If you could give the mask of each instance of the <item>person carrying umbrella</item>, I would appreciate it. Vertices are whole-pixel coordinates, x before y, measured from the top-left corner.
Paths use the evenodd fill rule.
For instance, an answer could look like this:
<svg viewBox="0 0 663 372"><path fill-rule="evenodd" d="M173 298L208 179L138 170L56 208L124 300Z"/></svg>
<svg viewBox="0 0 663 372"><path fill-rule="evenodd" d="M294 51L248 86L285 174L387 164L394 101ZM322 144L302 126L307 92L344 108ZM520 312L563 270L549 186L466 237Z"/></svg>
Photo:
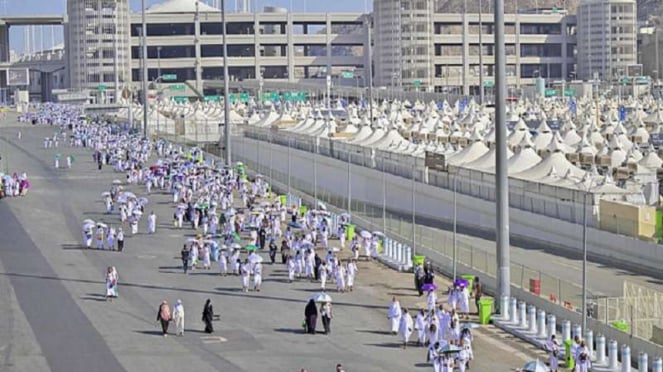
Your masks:
<svg viewBox="0 0 663 372"><path fill-rule="evenodd" d="M306 333L311 334L315 334L318 313L314 299L310 299L305 309L305 327Z"/></svg>
<svg viewBox="0 0 663 372"><path fill-rule="evenodd" d="M331 333L331 321L333 317L332 311L332 307L331 302L323 302L320 307L320 314L322 318L322 321L324 329L324 333L328 335L329 334Z"/></svg>

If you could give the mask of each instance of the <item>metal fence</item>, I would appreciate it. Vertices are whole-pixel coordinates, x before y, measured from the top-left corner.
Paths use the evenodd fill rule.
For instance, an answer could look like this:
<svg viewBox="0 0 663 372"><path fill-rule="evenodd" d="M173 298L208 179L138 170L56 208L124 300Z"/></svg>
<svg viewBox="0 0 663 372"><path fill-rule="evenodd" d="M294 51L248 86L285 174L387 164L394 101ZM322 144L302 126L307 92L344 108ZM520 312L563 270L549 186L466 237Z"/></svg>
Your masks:
<svg viewBox="0 0 663 372"><path fill-rule="evenodd" d="M373 205L351 199L350 213L354 224L364 229L381 231L392 240L403 244L403 248L416 247L411 250L413 254L424 255L445 272L451 272L454 253L454 241L449 231L413 223L411 218L388 211L385 205ZM517 287L571 310L580 311L582 299L582 289L580 285L554 276L518 263L511 263L511 285ZM320 189L315 194L313 180L303 180L273 169L268 162L258 163L235 152L235 160L242 161L253 171L266 177L273 186L284 193L295 194L302 200L312 204L316 200L325 203L331 212L338 214L347 211L348 201L347 196L342 192L332 192ZM628 331L632 336L647 339L651 338L652 324L662 325L660 319L646 319L636 309L637 305L632 299L599 297L588 291L589 305L593 319L613 325L614 321L624 321L632 326ZM496 256L477 244L456 239L456 258L459 266L463 265L494 279L497 275ZM186 143L185 139L170 135L169 140L179 143ZM216 147L208 150L218 156L219 148Z"/></svg>

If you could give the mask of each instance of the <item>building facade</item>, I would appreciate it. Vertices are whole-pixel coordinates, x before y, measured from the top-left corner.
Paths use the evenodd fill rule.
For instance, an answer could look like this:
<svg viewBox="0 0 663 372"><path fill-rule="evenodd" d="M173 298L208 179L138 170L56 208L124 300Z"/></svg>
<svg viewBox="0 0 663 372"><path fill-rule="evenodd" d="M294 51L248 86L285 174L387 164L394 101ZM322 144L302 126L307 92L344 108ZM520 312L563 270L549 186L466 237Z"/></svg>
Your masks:
<svg viewBox="0 0 663 372"><path fill-rule="evenodd" d="M491 87L494 80L494 14L460 13L434 13L432 2L423 0L375 0L374 5L375 50L374 55L376 86L399 86L406 90L437 91L452 89L461 94L478 94L482 70L485 87ZM507 62L506 71L508 84L513 87L534 84L534 79L540 76L550 80L568 79L575 74L576 36L576 17L561 11L550 11L531 13L505 14L505 44Z"/></svg>
<svg viewBox="0 0 663 372"><path fill-rule="evenodd" d="M131 81L129 37L129 0L67 0L67 7L68 22L65 26L66 46L68 62L69 84L72 90L83 90L96 91L98 102L108 103L114 102L126 83Z"/></svg>
<svg viewBox="0 0 663 372"><path fill-rule="evenodd" d="M582 0L577 8L578 30L578 77L585 80L593 79L597 77L604 80L616 79L624 75L629 66L637 63L637 8L635 0Z"/></svg>
<svg viewBox="0 0 663 372"><path fill-rule="evenodd" d="M290 82L325 79L328 74L339 78L343 72L354 71L351 84L362 82L368 57L365 52L368 35L365 15L357 13L326 14L308 13L290 13L278 8L268 8L262 13L226 13L228 58L230 80L238 81L262 78ZM168 79L170 84L189 82L202 93L204 80L223 80L222 24L220 11L203 3L184 0L170 0L147 9L147 53L148 81L155 81L159 76L175 75L175 80ZM130 31L132 81L140 81L141 14L131 14Z"/></svg>

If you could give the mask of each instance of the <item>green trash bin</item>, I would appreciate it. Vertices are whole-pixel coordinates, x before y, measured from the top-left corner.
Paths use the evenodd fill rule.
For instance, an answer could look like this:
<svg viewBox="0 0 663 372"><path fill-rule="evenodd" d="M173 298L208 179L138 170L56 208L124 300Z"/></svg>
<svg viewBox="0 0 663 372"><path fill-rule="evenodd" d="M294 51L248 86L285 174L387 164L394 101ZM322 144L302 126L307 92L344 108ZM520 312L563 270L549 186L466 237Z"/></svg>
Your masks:
<svg viewBox="0 0 663 372"><path fill-rule="evenodd" d="M470 294L472 294L473 288L473 282L475 278L475 276L473 275L469 275L465 274L467 275L461 275L460 277L468 281L469 285L468 286L468 290Z"/></svg>
<svg viewBox="0 0 663 372"><path fill-rule="evenodd" d="M569 339L564 341L565 353L565 365L567 369L573 370L575 367L575 361L572 355L571 349L574 341L571 339Z"/></svg>
<svg viewBox="0 0 663 372"><path fill-rule="evenodd" d="M346 230L346 234L347 240L351 241L354 237L356 232L355 233L356 226L353 224L348 224Z"/></svg>
<svg viewBox="0 0 663 372"><path fill-rule="evenodd" d="M494 300L491 298L482 298L479 302L479 323L483 325L490 324L492 317Z"/></svg>
<svg viewBox="0 0 663 372"><path fill-rule="evenodd" d="M423 265L425 261L425 256L421 255L414 255L413 260L413 264L416 265Z"/></svg>

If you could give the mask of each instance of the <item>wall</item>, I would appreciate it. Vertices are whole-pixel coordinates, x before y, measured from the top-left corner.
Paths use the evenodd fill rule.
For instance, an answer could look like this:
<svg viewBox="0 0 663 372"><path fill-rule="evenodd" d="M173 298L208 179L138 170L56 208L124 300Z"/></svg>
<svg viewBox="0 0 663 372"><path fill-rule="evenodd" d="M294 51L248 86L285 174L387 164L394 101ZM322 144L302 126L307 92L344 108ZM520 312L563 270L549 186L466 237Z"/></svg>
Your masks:
<svg viewBox="0 0 663 372"><path fill-rule="evenodd" d="M660 268L663 264L663 247L655 244L591 228L587 232L588 255L612 262L620 267L634 267L654 273L660 273ZM580 252L582 248L582 226L564 221L511 208L510 213L510 234L512 238L519 238L534 245L570 251ZM237 157L265 164L269 158L273 170L287 174L289 168L293 180L313 182L313 158L311 153L244 137L235 137L233 150ZM415 186L415 200L417 216L444 221L452 220L453 213L453 192L416 181ZM457 194L457 224L481 231L494 231L495 223L495 203L459 194ZM381 192L382 172L353 164L350 168L351 178L351 194L353 199L381 207L383 196ZM317 159L318 189L343 197L348 194L348 163L320 155ZM411 214L412 180L386 173L385 181L388 185L387 199L391 209L407 214ZM288 164L288 151L290 151L290 164ZM421 179L420 173L416 178Z"/></svg>

